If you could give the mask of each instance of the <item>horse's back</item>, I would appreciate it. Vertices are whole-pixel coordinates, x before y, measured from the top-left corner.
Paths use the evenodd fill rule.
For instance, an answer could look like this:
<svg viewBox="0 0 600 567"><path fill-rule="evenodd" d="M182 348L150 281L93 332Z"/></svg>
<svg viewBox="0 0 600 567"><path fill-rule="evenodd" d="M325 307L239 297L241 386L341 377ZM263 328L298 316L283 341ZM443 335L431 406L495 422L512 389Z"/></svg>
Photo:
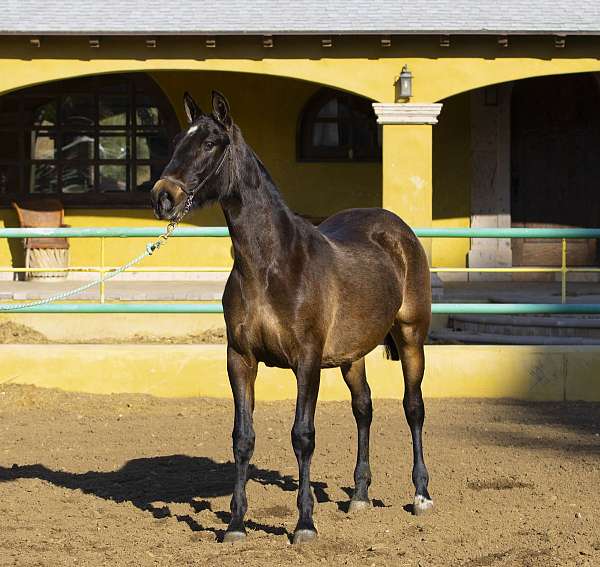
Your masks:
<svg viewBox="0 0 600 567"><path fill-rule="evenodd" d="M325 219L318 227L319 231L328 237L334 240L352 240L366 236L369 237L376 231L381 230L387 230L396 233L414 236L409 226L397 215L392 212L382 208L354 208L341 211Z"/></svg>
<svg viewBox="0 0 600 567"><path fill-rule="evenodd" d="M380 208L357 208L342 211L328 218L319 225L320 232L339 248L351 250L358 245L373 248L380 248L390 259L400 280L402 301L401 318L408 321L429 317L431 300L429 264L425 251L411 228L396 213Z"/></svg>
<svg viewBox="0 0 600 567"><path fill-rule="evenodd" d="M381 208L357 208L342 211L328 218L319 225L318 230L331 241L334 246L351 249L358 245L377 246L383 250L397 263L401 264L405 273L409 272L422 271L424 267L428 267L427 257L423 248L413 231L399 216L392 212Z"/></svg>

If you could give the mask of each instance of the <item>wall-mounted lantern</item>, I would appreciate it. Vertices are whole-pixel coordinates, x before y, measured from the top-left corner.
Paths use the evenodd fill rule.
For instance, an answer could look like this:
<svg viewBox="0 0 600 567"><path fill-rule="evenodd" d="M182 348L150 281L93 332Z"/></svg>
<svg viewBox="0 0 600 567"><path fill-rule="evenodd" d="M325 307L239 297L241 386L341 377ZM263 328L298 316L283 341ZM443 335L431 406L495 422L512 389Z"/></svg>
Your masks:
<svg viewBox="0 0 600 567"><path fill-rule="evenodd" d="M408 66L404 65L401 73L398 80L398 98L410 98L412 95L412 81L413 77L411 72L408 70Z"/></svg>

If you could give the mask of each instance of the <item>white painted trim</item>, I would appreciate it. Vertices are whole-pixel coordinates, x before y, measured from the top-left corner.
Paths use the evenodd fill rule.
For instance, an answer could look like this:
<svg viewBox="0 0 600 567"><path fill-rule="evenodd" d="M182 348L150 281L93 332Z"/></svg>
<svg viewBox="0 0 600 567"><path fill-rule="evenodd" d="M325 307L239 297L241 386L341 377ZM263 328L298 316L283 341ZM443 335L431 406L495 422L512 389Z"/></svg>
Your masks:
<svg viewBox="0 0 600 567"><path fill-rule="evenodd" d="M418 103L373 103L372 105L377 116L377 123L382 124L437 124L437 118L442 109L443 103L432 103L428 104Z"/></svg>

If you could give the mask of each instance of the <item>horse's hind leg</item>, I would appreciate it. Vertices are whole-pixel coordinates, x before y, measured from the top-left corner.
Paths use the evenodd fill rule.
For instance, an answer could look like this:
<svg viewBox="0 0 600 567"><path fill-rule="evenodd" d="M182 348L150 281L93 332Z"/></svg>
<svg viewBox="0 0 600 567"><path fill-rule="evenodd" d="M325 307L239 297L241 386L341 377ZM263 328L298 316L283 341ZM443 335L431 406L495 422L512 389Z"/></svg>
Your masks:
<svg viewBox="0 0 600 567"><path fill-rule="evenodd" d="M413 508L415 515L420 515L433 507L433 502L428 492L429 475L424 462L422 443L422 434L425 412L421 389L421 384L423 377L425 364L423 343L425 338L420 326L406 324L397 322L391 332L397 346L403 370L405 389L403 404L407 421L411 431L413 450L413 464L412 479L416 489Z"/></svg>
<svg viewBox="0 0 600 567"><path fill-rule="evenodd" d="M244 518L247 508L246 486L248 466L254 450L255 436L253 425L254 395L254 388L257 371L257 364L255 360L244 357L228 346L227 353L227 369L234 399L235 409L234 426L232 435L233 439L233 449L235 464L235 483L231 503L231 518L226 532L224 536L224 541L233 541L244 539L246 535L244 524Z"/></svg>
<svg viewBox="0 0 600 567"><path fill-rule="evenodd" d="M359 510L370 506L368 491L371 481L371 474L369 462L369 440L372 417L372 405L370 389L367 382L365 368L365 359L361 359L350 364L343 365L341 369L343 377L351 393L352 401L352 410L356 421L358 434L358 447L356 467L354 473L355 489L349 507L349 512Z"/></svg>

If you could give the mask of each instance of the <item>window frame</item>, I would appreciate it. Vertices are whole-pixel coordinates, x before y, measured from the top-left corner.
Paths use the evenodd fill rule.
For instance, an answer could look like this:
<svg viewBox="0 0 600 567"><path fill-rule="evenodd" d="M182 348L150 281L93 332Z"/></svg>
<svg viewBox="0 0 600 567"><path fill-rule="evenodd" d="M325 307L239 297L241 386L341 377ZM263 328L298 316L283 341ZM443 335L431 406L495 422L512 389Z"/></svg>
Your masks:
<svg viewBox="0 0 600 567"><path fill-rule="evenodd" d="M170 102L158 84L146 73L118 73L55 81L3 95L17 101L16 120L13 124L0 124L0 135L11 135L15 133L17 146L16 159L0 159L0 166L17 169L17 190L0 195L0 206L9 206L11 201L27 198L57 197L68 208L146 208L149 203L149 191L135 191L135 186L138 167L159 167L167 164L173 149L173 139L180 129L178 119ZM92 113L93 117L90 125L66 124L61 121L62 102L66 96L91 95L93 100ZM62 193L61 175L70 164L75 168L91 167L93 174L93 187L90 191L78 193ZM94 146L92 159L68 159L61 155L64 135L88 132L92 138ZM100 97L125 95L127 107L125 125L100 125ZM24 102L35 98L53 100L56 107L56 122L55 126L35 125L26 119L30 110ZM33 165L56 165L57 192L33 193L29 191ZM167 142L165 158L138 158L136 150L139 135L164 132ZM100 191L100 166L126 166L127 187L126 191ZM51 132L55 140L55 157L51 159L33 159L31 143L26 139L34 132ZM100 137L112 135L125 135L128 147L125 159L100 159ZM137 102L147 96L159 110L162 123L154 126L138 125L136 117ZM127 87L121 91L117 88L122 85Z"/></svg>
<svg viewBox="0 0 600 567"><path fill-rule="evenodd" d="M296 158L298 162L307 163L380 163L382 159L382 144L377 143L375 155L361 156L356 150L355 133L358 127L352 112L333 118L318 117L319 113L327 103L334 99L338 100L338 108L343 108L360 111L366 104L370 104L370 100L355 94L327 87L322 87L311 96L300 113L297 124L296 145ZM346 125L349 141L346 145L329 148L313 146L312 141L313 128L316 123L341 123L343 119L348 119ZM374 126L378 129L382 128L376 121L376 115L371 108L374 121ZM381 135L375 130L376 140ZM339 101L343 101L346 105L341 105Z"/></svg>

